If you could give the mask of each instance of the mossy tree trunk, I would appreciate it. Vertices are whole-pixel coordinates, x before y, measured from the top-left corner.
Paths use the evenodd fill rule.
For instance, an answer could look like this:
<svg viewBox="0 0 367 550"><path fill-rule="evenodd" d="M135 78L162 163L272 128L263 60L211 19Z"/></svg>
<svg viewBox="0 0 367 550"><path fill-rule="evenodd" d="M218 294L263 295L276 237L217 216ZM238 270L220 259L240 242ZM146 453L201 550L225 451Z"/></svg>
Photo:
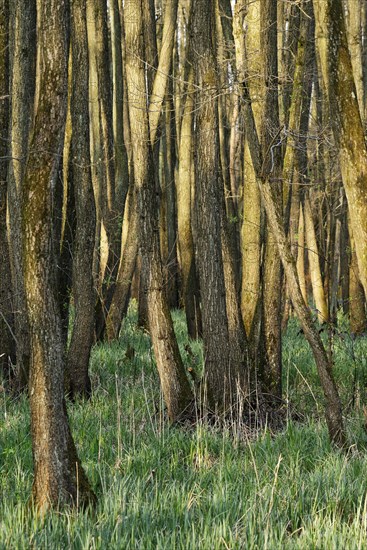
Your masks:
<svg viewBox="0 0 367 550"><path fill-rule="evenodd" d="M347 198L350 215L350 222L355 242L357 259L361 281L367 295L367 151L362 121L359 109L357 92L354 80L351 58L348 46L344 12L342 0L313 0L316 24L316 43L320 56L320 65L329 106L334 137L338 150L343 182Z"/></svg>
<svg viewBox="0 0 367 550"><path fill-rule="evenodd" d="M31 344L30 392L31 426L34 467L33 504L43 512L52 507L92 503L95 498L78 458L69 426L64 399L64 351L62 343L60 314L56 297L56 276L55 253L53 247L51 210L53 189L58 170L63 143L67 103L67 78L69 6L67 0L40 0L38 6L39 98L24 181L23 224L24 271Z"/></svg>

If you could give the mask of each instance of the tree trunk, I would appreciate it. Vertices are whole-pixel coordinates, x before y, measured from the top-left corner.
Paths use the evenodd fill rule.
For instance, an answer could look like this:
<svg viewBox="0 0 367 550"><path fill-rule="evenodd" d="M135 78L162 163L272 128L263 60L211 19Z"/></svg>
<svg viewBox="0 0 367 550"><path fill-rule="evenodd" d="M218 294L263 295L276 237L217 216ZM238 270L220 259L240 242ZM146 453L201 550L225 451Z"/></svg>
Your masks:
<svg viewBox="0 0 367 550"><path fill-rule="evenodd" d="M297 258L296 262L297 272L298 277L302 296L306 305L308 302L306 285L305 274L305 232L304 221L303 208L300 204L299 218L298 233L298 239L297 243L298 249L296 257Z"/></svg>
<svg viewBox="0 0 367 550"><path fill-rule="evenodd" d="M68 3L64 0L40 0L38 15L40 65L39 70L39 100L24 182L23 232L24 268L31 346L30 391L31 427L34 465L33 504L43 512L50 507L61 507L65 505L88 504L96 500L78 459L68 422L64 398L64 351L62 343L60 315L55 295L56 279L55 251L53 247L51 212L52 204L52 191L57 173L63 142L67 103L68 14Z"/></svg>
<svg viewBox="0 0 367 550"><path fill-rule="evenodd" d="M110 19L110 23L113 85L113 127L114 137L115 171L116 207L121 218L123 217L129 185L128 157L124 137L124 127L125 123L124 116L124 81L123 77L122 36L121 20L119 11L118 0L112 0L109 7Z"/></svg>
<svg viewBox="0 0 367 550"><path fill-rule="evenodd" d="M350 54L348 48L342 0L313 0L315 15L317 44L320 55L322 73L329 105L334 136L338 149L343 182L347 197L353 234L355 241L357 258L361 281L367 295L367 152L363 126L359 110Z"/></svg>
<svg viewBox="0 0 367 550"><path fill-rule="evenodd" d="M167 275L167 297L170 308L177 308L179 304L178 295L178 270L177 247L177 218L175 176L176 157L175 140L175 125L174 120L175 116L173 98L173 88L170 84L168 91L165 107L165 128L164 139L162 143L163 147L164 165L164 179L167 225L167 255L165 268Z"/></svg>
<svg viewBox="0 0 367 550"><path fill-rule="evenodd" d="M36 65L36 0L18 0L11 3L10 50L11 79L10 84L10 111L11 121L9 135L11 149L10 154L8 190L9 225L11 242L11 258L13 275L16 349L16 357L17 367L15 385L16 389L20 390L27 387L29 375L30 353L29 326L26 311L26 301L23 270L22 237L21 230L22 204L22 188L28 150L28 142L33 119Z"/></svg>
<svg viewBox="0 0 367 550"><path fill-rule="evenodd" d="M112 96L113 92L112 77L110 67L107 13L107 3L103 0L94 0L95 35L96 41L95 55L98 81L99 121L99 128L102 158L99 159L103 166L100 183L101 187L99 206L101 210L101 216L107 239L106 265L103 276L102 289L96 312L96 338L99 339L104 332L106 316L109 308L107 297L112 295L111 288L114 289L119 263L119 257L121 246L121 227L123 211L118 211L116 195L116 177L114 151L113 114Z"/></svg>
<svg viewBox="0 0 367 550"><path fill-rule="evenodd" d="M366 332L367 328L366 303L363 288L360 282L354 240L352 235L350 232L350 246L351 250L349 272L349 311L350 329L352 333L357 335Z"/></svg>
<svg viewBox="0 0 367 550"><path fill-rule="evenodd" d="M189 337L196 339L202 334L202 326L199 289L194 251L194 244L192 232L192 222L191 215L192 207L191 184L192 161L193 121L193 114L194 102L192 86L193 82L193 70L189 74L187 93L183 111L180 135L178 162L178 170L176 187L177 193L177 206L178 238L182 283L182 290L183 298Z"/></svg>
<svg viewBox="0 0 367 550"><path fill-rule="evenodd" d="M362 43L365 38L362 34L362 10L363 0L346 0L346 22L348 46L350 51L351 61L359 108L362 120L364 120L365 114L364 110L365 100L365 94L363 78L363 54Z"/></svg>
<svg viewBox="0 0 367 550"><path fill-rule="evenodd" d="M309 264L313 295L318 317L320 323L328 322L328 308L325 295L319 260L319 253L315 230L309 199L306 196L304 206L305 230Z"/></svg>
<svg viewBox="0 0 367 550"><path fill-rule="evenodd" d="M261 283L261 244L262 222L260 193L256 181L247 139L245 139L244 160L243 191L243 220L241 233L242 251L242 273L241 306L245 329L254 353L256 355L259 341L257 337L260 320L259 315L262 292ZM260 131L260 122L262 109L261 80L262 66L260 52L260 2L257 0L248 4L246 0L241 0L236 3L234 22L234 34L236 49L236 60L239 83L243 78L245 67L245 50L250 61L249 67L245 68L251 73L250 84L251 97L255 99L254 108L254 114L258 131ZM244 22L248 22L248 30L246 34L246 41L243 30Z"/></svg>
<svg viewBox="0 0 367 550"><path fill-rule="evenodd" d="M120 264L116 282L116 287L108 314L106 324L106 332L108 341L118 338L123 317L125 316L128 308L128 299L132 281L137 262L138 246L139 219L137 211L136 200L136 192L133 184L129 189L128 201L125 210L122 237L122 248Z"/></svg>
<svg viewBox="0 0 367 550"><path fill-rule="evenodd" d="M67 359L68 374L70 378L70 389L72 397L81 396L89 396L91 391L91 385L88 373L90 354L94 336L94 319L95 293L92 272L95 235L95 206L91 172L90 151L89 116L89 63L87 42L86 9L85 0L74 0L72 4L71 17L72 75L71 113L72 129L71 161L73 166L73 173L76 219L76 227L73 257L73 292L75 316Z"/></svg>
<svg viewBox="0 0 367 550"><path fill-rule="evenodd" d="M170 420L175 421L188 414L193 395L180 355L163 286L163 275L159 244L158 221L158 207L156 199L156 185L154 179L153 155L149 141L149 121L147 107L146 81L144 67L144 60L142 0L125 0L124 9L126 44L126 67L134 168L134 174L137 192L141 254L147 269L147 290L149 327L163 393Z"/></svg>
<svg viewBox="0 0 367 550"><path fill-rule="evenodd" d="M154 78L152 91L149 103L149 116L150 138L153 148L156 141L162 109L165 98L169 75L172 64L174 41L176 27L178 0L168 0L166 4L164 16L162 40L162 46L160 51L158 68Z"/></svg>
<svg viewBox="0 0 367 550"><path fill-rule="evenodd" d="M207 380L209 401L210 405L222 411L238 402L238 395L248 390L247 371L244 358L234 360L231 353L226 303L226 297L221 244L221 209L224 201L223 190L219 176L219 147L217 97L217 78L214 35L215 23L214 6L203 0L196 0L193 6L192 33L193 65L196 70L196 85L201 92L196 92L196 138L194 159L196 191L195 202L196 210L195 214L197 258L199 270L202 303L205 374Z"/></svg>
<svg viewBox="0 0 367 550"><path fill-rule="evenodd" d="M281 148L275 141L280 129L278 97L278 57L277 34L277 0L262 0L260 9L261 21L261 46L263 58L263 83L265 98L264 108L261 121L261 146L265 162L263 168L271 182L274 200L279 202L279 211L282 211L283 204L281 174ZM281 323L281 303L282 281L281 265L276 240L272 233L272 229L267 221L265 231L265 248L263 272L263 319L264 353L261 367L265 384L265 389L268 394L280 398L282 393Z"/></svg>
<svg viewBox="0 0 367 550"><path fill-rule="evenodd" d="M10 256L7 225L7 207L9 146L7 137L9 128L9 9L8 0L1 0L0 5L0 69L2 77L0 83L0 124L3 134L0 144L0 253L1 257L0 272L0 370L8 380L13 376L12 367L16 360L16 355L14 333L14 320L13 313L14 309L11 272L10 265Z"/></svg>
<svg viewBox="0 0 367 550"><path fill-rule="evenodd" d="M273 190L269 180L263 177L263 160L249 93L248 87L244 78L242 87L246 121L247 132L252 159L267 216L277 243L280 257L287 280L289 291L293 306L298 317L305 335L313 352L325 398L326 404L325 414L331 440L338 446L344 446L346 442L346 437L339 394L333 376L331 364L319 334L314 325L308 308L303 299L297 275L296 264L292 255L290 245L287 239L283 223L283 217L277 201L273 196Z"/></svg>

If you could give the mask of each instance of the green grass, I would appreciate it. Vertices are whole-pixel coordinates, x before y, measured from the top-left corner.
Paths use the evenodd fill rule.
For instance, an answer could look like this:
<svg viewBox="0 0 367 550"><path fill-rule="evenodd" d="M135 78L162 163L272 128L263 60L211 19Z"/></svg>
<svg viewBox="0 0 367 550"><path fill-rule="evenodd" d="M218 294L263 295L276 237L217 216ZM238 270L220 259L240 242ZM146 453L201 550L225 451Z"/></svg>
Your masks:
<svg viewBox="0 0 367 550"><path fill-rule="evenodd" d="M284 342L284 385L286 397L307 414L308 420L303 424L288 423L283 432L275 435L266 431L248 441L246 433L238 434L235 425L219 433L200 424L192 431L171 427L166 422L154 361L147 336L135 328L135 314L133 310L125 323L120 341L111 345L99 345L94 349L92 361L92 379L95 390L91 403L75 403L69 409L74 434L83 463L99 498L95 513L54 513L43 519L30 515L27 506L32 480L32 467L28 404L25 398L13 403L4 393L0 393L0 548L73 549L109 548L180 549L259 548L350 549L367 547L367 435L363 432L361 408L365 400L367 339L356 342L344 334L336 336L334 344L335 370L345 406L351 451L347 456L331 448L322 416L322 398L311 353L293 321ZM185 350L186 334L182 314L174 313L174 319L182 353L187 366L201 367L202 351L199 343L190 343L192 352ZM135 348L135 356L129 360L124 356L129 346Z"/></svg>

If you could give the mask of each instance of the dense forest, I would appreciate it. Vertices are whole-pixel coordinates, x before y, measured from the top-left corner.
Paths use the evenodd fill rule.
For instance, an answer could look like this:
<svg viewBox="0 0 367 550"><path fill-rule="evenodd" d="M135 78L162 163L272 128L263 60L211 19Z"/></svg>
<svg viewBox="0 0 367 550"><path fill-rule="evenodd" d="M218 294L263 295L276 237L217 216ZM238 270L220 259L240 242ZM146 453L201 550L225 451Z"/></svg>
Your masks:
<svg viewBox="0 0 367 550"><path fill-rule="evenodd" d="M120 405L137 391L148 401L144 375L160 381L146 413L154 433L172 434L178 440L205 432L208 438L230 433L229 450L239 438L250 454L259 487L262 481L255 462L256 442L263 437L281 438L291 429L319 433L326 424L330 455L348 461L367 416L365 358L367 270L367 1L357 0L0 0L0 254L0 365L4 456L16 452L17 441L5 435L9 418L24 418L33 464L32 491L25 497L37 518L72 509L95 509L107 488L79 456L80 438L92 447L93 436L87 430L74 441L69 416L91 414L102 424L103 359L95 372L96 358L114 351L112 383L114 428L118 432L117 463L122 462L122 422L129 422L139 408ZM121 547L213 548L252 547L249 539L211 540L209 535L186 543L126 539ZM274 485L263 521L269 530L282 454L272 467ZM341 347L349 346L354 365L339 372ZM292 348L308 353L305 371L291 358ZM291 394L289 383L300 379L307 397ZM100 440L89 460L98 464L104 447ZM136 339L149 349L141 360ZM339 547L310 541L302 547ZM254 548L277 547L266 538ZM365 514L366 500L357 500L356 508ZM6 503L8 490L3 482L0 500ZM83 539L80 548L99 547ZM300 519L289 531L302 531Z"/></svg>

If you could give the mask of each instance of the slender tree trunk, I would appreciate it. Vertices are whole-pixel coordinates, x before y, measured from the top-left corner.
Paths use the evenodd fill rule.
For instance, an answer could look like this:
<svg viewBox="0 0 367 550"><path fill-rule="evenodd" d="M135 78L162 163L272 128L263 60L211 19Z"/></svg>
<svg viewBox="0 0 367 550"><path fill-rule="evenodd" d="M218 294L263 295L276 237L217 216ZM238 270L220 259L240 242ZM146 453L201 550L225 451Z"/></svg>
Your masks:
<svg viewBox="0 0 367 550"><path fill-rule="evenodd" d="M154 78L152 91L149 104L149 115L150 137L152 146L154 147L157 136L159 124L161 117L162 107L165 99L169 75L172 64L175 32L176 28L178 0L167 0L164 12L164 16L162 40L162 44L159 56L159 62L156 73Z"/></svg>
<svg viewBox="0 0 367 550"><path fill-rule="evenodd" d="M359 110L350 54L348 48L342 0L313 0L315 14L317 45L320 55L322 73L329 105L334 136L338 149L343 182L347 197L361 281L367 295L367 152L363 126Z"/></svg>
<svg viewBox="0 0 367 550"><path fill-rule="evenodd" d="M202 334L202 328L199 287L198 283L194 250L194 244L192 232L192 221L191 217L192 205L191 187L193 126L193 117L194 101L192 88L193 80L193 71L191 71L188 81L187 95L185 101L180 134L177 182L176 184L177 198L178 241L179 247L182 283L182 291L189 337L196 339Z"/></svg>
<svg viewBox="0 0 367 550"><path fill-rule="evenodd" d="M22 236L21 231L22 207L22 189L28 151L28 143L33 117L35 86L36 62L36 0L18 0L11 3L10 48L11 79L10 84L10 110L11 122L9 131L10 153L8 192L9 223L11 242L11 255L13 276L15 320L16 354L17 370L14 384L19 391L28 385L30 354L29 327L26 309L26 301L23 271Z"/></svg>
<svg viewBox="0 0 367 550"><path fill-rule="evenodd" d="M96 226L95 243L93 263L93 269L94 285L99 296L101 295L102 277L101 255L102 211L101 206L102 200L101 196L102 190L103 171L101 138L99 128L100 113L99 104L99 94L97 68L97 45L93 2L88 0L87 3L87 19L88 41L89 65L89 93L90 141L90 150L92 174L92 178L96 207ZM97 308L99 307L97 301Z"/></svg>
<svg viewBox="0 0 367 550"><path fill-rule="evenodd" d="M100 338L104 331L106 316L110 305L107 297L112 295L118 270L121 245L121 226L123 211L119 211L117 207L118 202L116 198L116 176L114 152L113 115L113 87L110 66L108 31L107 4L104 0L94 0L95 35L96 41L96 65L98 81L99 119L99 128L103 167L100 184L101 185L100 204L103 225L106 232L108 249L102 287L102 293L97 304L96 317L96 338Z"/></svg>
<svg viewBox="0 0 367 550"><path fill-rule="evenodd" d="M195 172L196 194L195 231L202 303L205 370L208 386L210 404L222 411L227 407L237 402L239 392L247 390L247 371L245 367L245 358L232 358L231 351L226 304L226 296L221 245L221 210L224 199L223 190L219 176L219 143L217 101L217 77L214 34L215 22L214 6L202 0L196 0L193 6L192 32L193 64L196 70L196 84L201 93L196 92L196 112Z"/></svg>
<svg viewBox="0 0 367 550"><path fill-rule="evenodd" d="M124 136L124 86L123 69L122 46L122 35L121 20L119 11L118 0L112 0L109 10L110 16L110 22L113 86L113 128L114 138L115 172L116 206L121 218L123 217L129 185L128 159Z"/></svg>
<svg viewBox="0 0 367 550"><path fill-rule="evenodd" d="M328 321L328 308L324 289L319 260L319 252L314 225L310 203L308 197L306 197L304 207L305 231L308 255L309 265L312 287L313 295L319 321L323 323Z"/></svg>
<svg viewBox="0 0 367 550"><path fill-rule="evenodd" d="M277 4L277 0L263 0L260 11L261 19L261 47L264 61L263 72L265 100L264 109L261 124L261 144L265 163L262 170L266 170L272 186L274 199L279 202L279 209L282 210L283 201L282 197L281 168L281 148L275 141L279 133L280 126L279 117L278 90ZM281 397L282 392L281 327L281 303L282 281L281 264L276 241L270 225L266 223L264 264L263 271L263 307L264 363L260 366L263 372L266 391L272 396Z"/></svg>
<svg viewBox="0 0 367 550"><path fill-rule="evenodd" d="M244 74L243 73L242 87L248 139L253 163L257 176L257 180L261 193L268 219L277 243L280 257L287 280L291 300L304 332L313 352L325 398L326 404L325 414L331 440L339 446L344 446L346 441L341 404L337 388L333 376L331 364L319 334L314 325L308 308L303 299L297 275L296 266L284 228L282 214L277 201L273 194L273 189L268 179L263 177L263 160L249 93Z"/></svg>
<svg viewBox="0 0 367 550"><path fill-rule="evenodd" d="M136 203L136 193L133 185L129 190L128 203L125 209L122 237L122 249L119 270L116 282L116 287L108 314L106 325L106 332L108 341L118 338L123 318L126 314L128 306L128 299L132 281L137 262L138 244L139 220Z"/></svg>
<svg viewBox="0 0 367 550"><path fill-rule="evenodd" d="M345 316L349 316L349 278L350 274L349 267L350 252L346 254L346 251L350 250L350 238L348 228L347 210L347 206L346 201L344 201L345 207L345 211L342 217L341 244L340 268L341 290L342 302L342 306L343 312Z"/></svg>
<svg viewBox="0 0 367 550"><path fill-rule="evenodd" d="M300 204L299 216L298 235L297 248L298 246L297 256L296 254L297 259L296 264L301 293L305 304L308 304L307 293L305 275L305 232L304 221L303 208Z"/></svg>
<svg viewBox="0 0 367 550"><path fill-rule="evenodd" d="M281 88L280 103L280 109L281 121L286 128L291 127L290 122L292 98L294 97L295 81L295 69L298 60L301 17L308 12L308 0L301 0L301 2L293 3L285 3L281 2L278 7L278 17L279 25L278 31L281 42L281 55L279 55L279 67Z"/></svg>
<svg viewBox="0 0 367 550"><path fill-rule="evenodd" d="M39 28L38 39L40 59L39 76L39 100L24 182L24 199L23 238L25 283L27 299L27 309L30 325L31 353L30 390L31 424L34 466L33 502L42 512L51 507L58 507L68 504L86 504L94 502L95 498L79 461L69 427L64 398L64 352L62 341L59 307L55 298L56 281L55 251L53 247L51 212L53 184L58 171L59 157L62 150L67 104L68 14L68 1L40 0L38 15Z"/></svg>
<svg viewBox="0 0 367 550"><path fill-rule="evenodd" d="M72 286L72 274L73 254L76 224L74 185L74 173L71 155L71 122L68 123L70 113L68 113L66 129L63 148L63 155L60 163L55 186L53 205L52 210L54 247L56 255L57 269L57 296L61 317L61 328L63 341L63 345L66 347L68 341L69 325L70 302Z"/></svg>
<svg viewBox="0 0 367 550"><path fill-rule="evenodd" d="M156 185L154 179L153 155L149 141L149 121L147 109L146 79L144 69L144 60L142 0L125 0L124 9L126 44L126 67L134 168L134 174L137 192L141 254L147 268L147 291L149 327L163 393L168 410L169 418L173 421L187 414L193 397L180 355L163 286L163 277L159 243L158 224L158 206L156 200Z"/></svg>
<svg viewBox="0 0 367 550"><path fill-rule="evenodd" d="M0 272L0 369L8 380L12 375L12 365L16 361L14 333L14 319L13 315L14 307L12 283L10 264L10 256L7 225L7 206L9 149L8 140L9 118L9 7L8 0L1 0L0 5L0 69L2 77L0 83L0 125L1 129L0 154L0 253L1 257Z"/></svg>
<svg viewBox="0 0 367 550"><path fill-rule="evenodd" d="M366 303L363 288L360 282L354 240L352 235L350 232L350 246L351 250L349 272L349 311L350 329L353 334L363 334L367 329Z"/></svg>
<svg viewBox="0 0 367 550"><path fill-rule="evenodd" d="M257 336L260 320L259 315L262 292L261 285L261 245L262 223L260 194L256 181L247 139L246 137L244 153L243 200L243 220L241 233L242 251L242 274L241 307L246 333L256 355L259 341ZM245 55L246 50L248 59L252 59L247 69L251 75L250 82L251 95L254 99L254 114L258 131L260 131L260 123L262 107L261 80L262 67L260 53L260 4L258 0L247 4L246 0L239 0L236 4L236 8L234 20L234 33L236 49L236 60L238 75L244 75ZM243 26L246 21L248 25L248 31L244 40ZM240 82L242 76L238 76Z"/></svg>
<svg viewBox="0 0 367 550"><path fill-rule="evenodd" d="M167 295L170 308L177 308L179 304L178 295L178 270L177 247L177 227L176 202L175 171L176 161L175 134L173 92L173 88L170 84L168 91L165 110L165 118L164 155L166 159L164 165L164 173L165 193L167 220L167 257L166 261L167 283Z"/></svg>
<svg viewBox="0 0 367 550"><path fill-rule="evenodd" d="M288 202L288 198L292 196L293 192L297 193L299 189L299 175L295 171L297 160L297 156L300 156L300 151L306 144L302 142L301 132L307 134L308 126L308 119L310 99L312 87L312 75L310 79L309 73L313 74L314 54L314 26L312 8L312 4L305 2L304 11L301 16L298 41L294 64L293 89L289 106L288 135L283 162L283 174L284 186L283 190L284 202L284 207L286 207ZM298 212L295 212L294 219L298 221ZM304 111L307 115L304 119ZM303 128L300 127L304 121Z"/></svg>
<svg viewBox="0 0 367 550"><path fill-rule="evenodd" d="M71 17L72 75L71 113L72 129L71 161L73 166L73 171L76 217L76 228L73 259L73 292L75 316L67 359L68 372L70 379L70 388L72 397L80 396L89 396L91 391L91 385L88 373L90 354L94 336L94 319L95 293L92 274L95 232L95 206L91 172L90 151L89 116L89 77L86 16L86 5L85 0L74 0L72 4Z"/></svg>

